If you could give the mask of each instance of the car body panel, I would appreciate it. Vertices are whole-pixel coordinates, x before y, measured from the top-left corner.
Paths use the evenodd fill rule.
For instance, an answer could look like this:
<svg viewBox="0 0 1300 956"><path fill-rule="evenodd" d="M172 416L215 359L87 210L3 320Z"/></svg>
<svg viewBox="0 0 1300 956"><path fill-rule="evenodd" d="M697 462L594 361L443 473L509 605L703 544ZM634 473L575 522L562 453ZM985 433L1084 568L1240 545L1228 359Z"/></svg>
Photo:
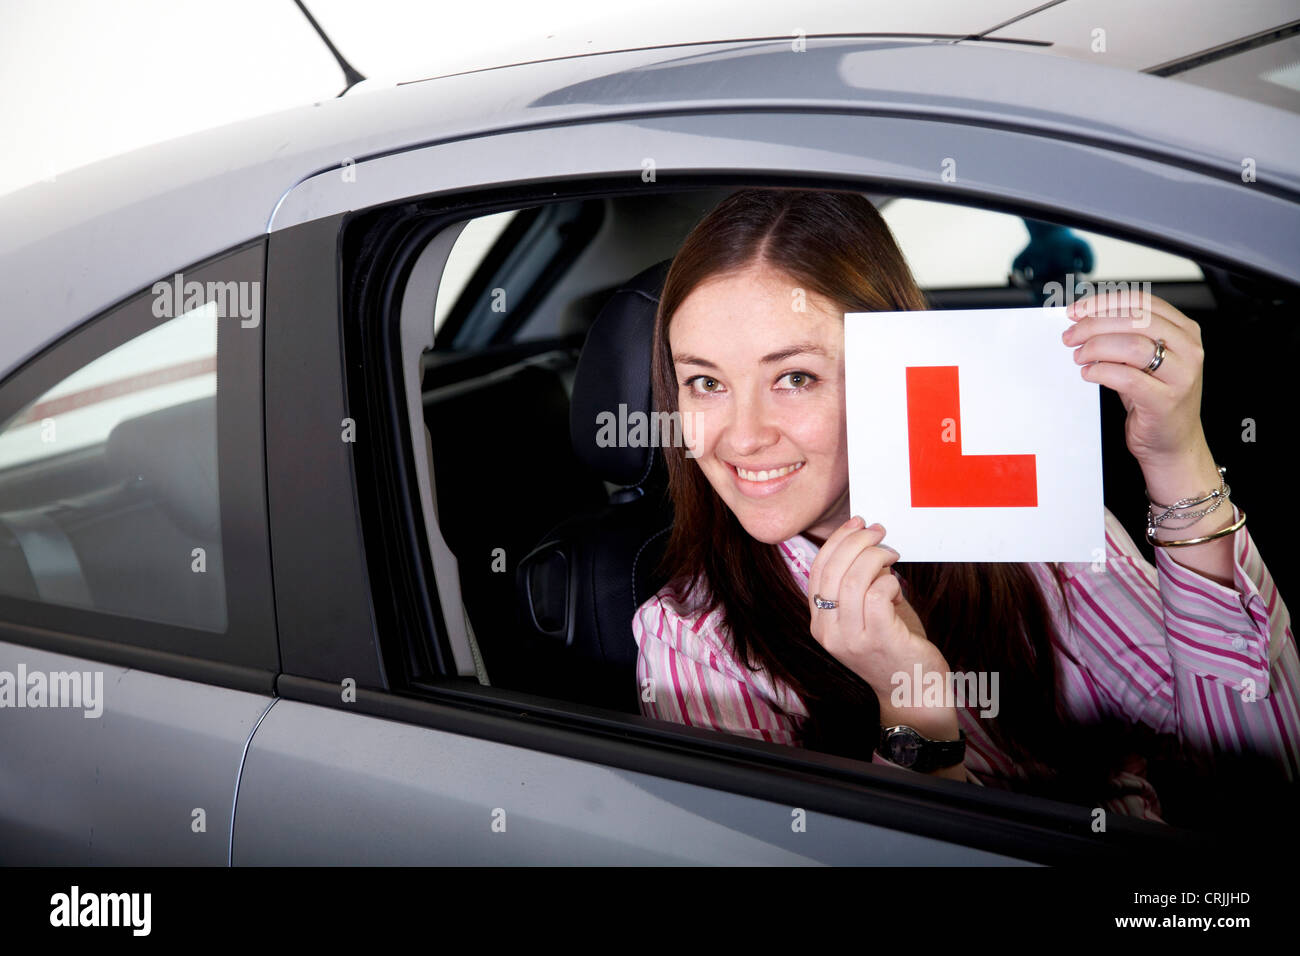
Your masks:
<svg viewBox="0 0 1300 956"><path fill-rule="evenodd" d="M283 699L272 708L253 739L242 775L232 860L235 865L492 865L639 864L806 865L810 864L1015 865L1014 858L736 794L494 742Z"/></svg>
<svg viewBox="0 0 1300 956"><path fill-rule="evenodd" d="M6 865L227 865L238 773L251 732L274 698L0 642L0 672L86 672L102 674L102 714L88 717L82 708L6 706L2 716L4 772L0 777L0 860Z"/></svg>
<svg viewBox="0 0 1300 956"><path fill-rule="evenodd" d="M623 178L628 185L643 181L643 160L653 160L656 183L699 171L739 173L805 174L810 177L869 178L874 185L950 192L952 197L1023 206L1113 224L1146 238L1192 248L1206 256L1251 263L1256 269L1289 278L1300 277L1300 219L1294 202L1226 178L1080 142L976 125L892 117L758 111L741 113L657 116L625 121L580 123L466 139L378 158L355 165L356 181L342 181L337 171L319 174L293 189L276 212L273 230L395 199L540 179L589 176ZM949 183L942 178L949 161L956 178Z"/></svg>

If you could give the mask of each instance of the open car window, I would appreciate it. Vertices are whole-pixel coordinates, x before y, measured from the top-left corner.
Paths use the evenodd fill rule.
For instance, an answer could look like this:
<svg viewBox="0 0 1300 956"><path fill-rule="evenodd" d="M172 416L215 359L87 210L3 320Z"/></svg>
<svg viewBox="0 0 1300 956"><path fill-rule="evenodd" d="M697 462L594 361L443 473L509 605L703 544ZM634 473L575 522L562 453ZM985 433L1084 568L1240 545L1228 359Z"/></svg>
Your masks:
<svg viewBox="0 0 1300 956"><path fill-rule="evenodd" d="M453 688L460 694L500 692L544 709L645 727L647 722L686 741L773 741L738 727L726 732L647 718L636 670L633 613L661 585L649 573L673 519L652 468L623 473L602 466L582 442L596 437L604 414L616 441L634 442L636 423L612 387L595 406L583 392L583 362L606 368L610 380L627 377L592 336L607 309L646 294L630 285L665 265L697 220L735 187L698 188L657 194L652 201L613 193L597 201L606 207L586 237L519 272L530 295L519 297L501 263L528 259L509 245L511 227L537 206L469 219L447 263L465 255L449 286L403 312L437 316L439 340L420 360L420 421L412 452L427 455L436 534L453 557L454 592L431 573L443 618L465 622L476 666L408 674L408 689ZM1265 455L1241 443L1240 407L1274 408L1273 384L1219 358L1239 350L1237 319L1246 282L1177 254L1063 223L1046 224L1087 245L1091 258L1079 279L1151 282L1159 294L1203 326L1208 363L1204 421L1211 442L1240 481L1265 496L1282 491ZM1003 212L905 197L873 197L934 308L1007 308L1034 305L1027 287L1012 280L1017 258L1033 243L1025 219ZM1106 506L1140 542L1146 505L1141 480L1124 445L1124 410L1117 396L1103 392L1102 411ZM1250 300L1259 317L1248 334L1294 336L1275 286L1260 286ZM1280 588L1295 574L1277 528L1255 535ZM487 266L504 281L500 287L462 277ZM503 290L501 310L483 308L495 289ZM1023 794L1024 807L1044 806L1040 798ZM482 239L460 245L473 235L493 237L486 253ZM425 276L408 288L437 289ZM781 744L795 758L805 751ZM510 314L523 301L527 315ZM956 248L976 252L957 259Z"/></svg>

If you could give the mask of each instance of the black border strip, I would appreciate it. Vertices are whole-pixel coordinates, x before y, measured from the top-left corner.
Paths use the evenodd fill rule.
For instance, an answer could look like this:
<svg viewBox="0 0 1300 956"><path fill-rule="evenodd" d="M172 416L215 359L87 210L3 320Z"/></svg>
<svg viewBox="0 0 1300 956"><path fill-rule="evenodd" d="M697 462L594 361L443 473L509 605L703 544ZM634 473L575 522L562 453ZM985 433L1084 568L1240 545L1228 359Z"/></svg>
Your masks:
<svg viewBox="0 0 1300 956"><path fill-rule="evenodd" d="M386 680L376 642L368 554L364 547L354 468L355 445L371 445L380 431L347 396L344 382L358 371L346 367L341 314L340 236L348 214L337 214L271 234L269 239L266 296L268 320L265 338L265 405L266 481L280 654L284 670L320 677L351 676L363 685L381 685ZM342 419L354 418L357 441L352 445L342 442Z"/></svg>

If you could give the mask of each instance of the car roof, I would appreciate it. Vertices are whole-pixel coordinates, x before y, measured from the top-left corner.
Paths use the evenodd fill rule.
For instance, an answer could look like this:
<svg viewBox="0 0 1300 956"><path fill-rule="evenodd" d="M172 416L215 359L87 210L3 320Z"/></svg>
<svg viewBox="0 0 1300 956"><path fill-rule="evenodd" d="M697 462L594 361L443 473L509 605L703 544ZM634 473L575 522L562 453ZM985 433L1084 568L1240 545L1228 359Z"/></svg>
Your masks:
<svg viewBox="0 0 1300 956"><path fill-rule="evenodd" d="M809 38L805 52L793 52L790 41L700 44L571 57L466 73L333 99L211 130L104 160L0 198L0 279L7 301L0 319L0 377L86 319L158 280L270 230L274 209L295 185L318 173L383 154L496 131L649 113L754 108L853 110L980 124L1084 140L1240 177L1242 157L1253 157L1268 188L1300 194L1300 156L1294 148L1297 117L1289 112L1132 71L1028 53L999 44L848 38Z"/></svg>

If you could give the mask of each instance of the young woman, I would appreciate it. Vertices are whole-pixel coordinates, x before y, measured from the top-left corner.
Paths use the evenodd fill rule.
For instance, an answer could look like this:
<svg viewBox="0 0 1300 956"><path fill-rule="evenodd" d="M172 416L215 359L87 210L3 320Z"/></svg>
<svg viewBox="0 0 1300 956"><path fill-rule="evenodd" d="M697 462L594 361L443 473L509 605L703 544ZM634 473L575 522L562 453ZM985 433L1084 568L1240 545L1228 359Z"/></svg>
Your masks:
<svg viewBox="0 0 1300 956"><path fill-rule="evenodd" d="M1119 391L1127 411L1126 440L1145 477L1154 517L1155 568L1107 510L1105 568L1088 564L911 564L885 544L886 528L849 513L842 316L846 312L925 309L926 304L884 222L869 201L855 193L747 188L726 199L696 226L674 259L662 292L654 337L653 380L656 409L690 415L689 449L665 448L675 520L664 560L671 582L638 610L634 623L644 714L887 764L880 750L918 771L1041 794L1156 820L1165 818L1142 755L1207 772L1231 763L1236 779L1263 768L1261 779L1295 780L1300 762L1300 667L1287 613L1210 453L1200 422L1202 354L1198 325L1159 298L1136 323L1125 298L1076 302L1062 348L1072 347L1082 378ZM914 675L918 663L923 674L997 674L997 713L976 703L897 698L895 674Z"/></svg>

